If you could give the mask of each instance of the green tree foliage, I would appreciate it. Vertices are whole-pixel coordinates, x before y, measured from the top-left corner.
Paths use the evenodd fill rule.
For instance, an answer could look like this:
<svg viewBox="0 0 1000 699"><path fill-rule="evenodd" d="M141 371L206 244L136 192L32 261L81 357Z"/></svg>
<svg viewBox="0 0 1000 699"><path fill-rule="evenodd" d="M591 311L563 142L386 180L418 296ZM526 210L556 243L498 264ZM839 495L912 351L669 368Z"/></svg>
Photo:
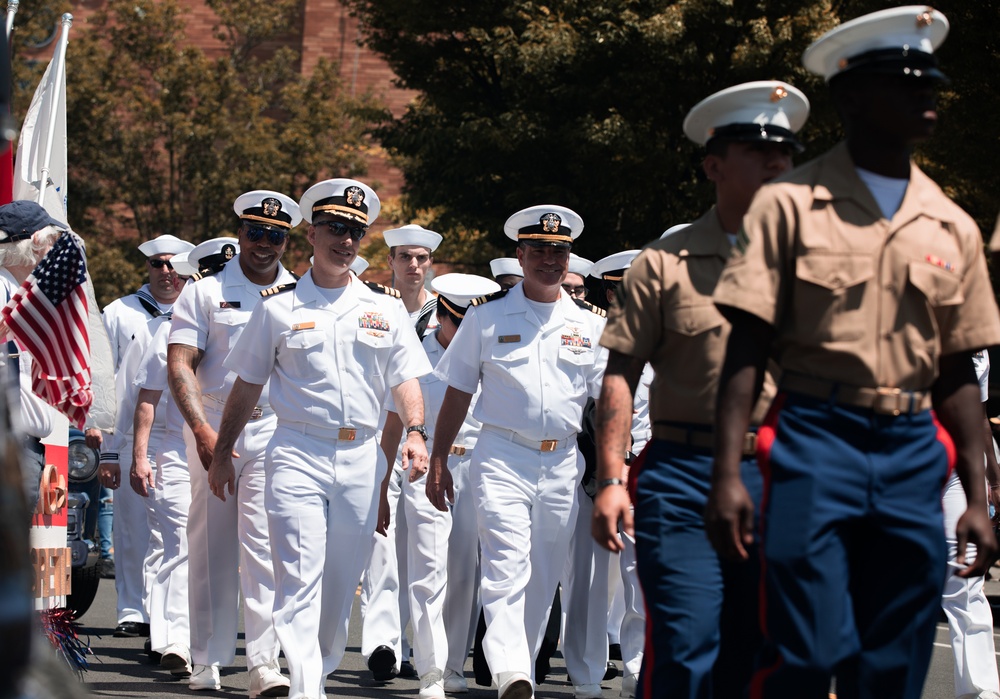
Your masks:
<svg viewBox="0 0 1000 699"><path fill-rule="evenodd" d="M92 275L101 304L135 289L144 274L136 244L166 232L194 242L235 232L236 222L231 203L241 193L258 187L282 191L297 199L309 184L328 176L355 176L365 171L367 117L379 107L368 94L354 100L343 93L336 66L323 60L309 77L300 76L298 54L266 44L296 26L298 0L245 0L207 3L219 14L220 57L211 57L185 40L183 12L175 0L109 0L87 25L73 27L68 53L67 88L70 223L88 242ZM296 236L284 262L292 267L309 256L304 236ZM44 3L48 20L59 15L50 10L66 3ZM28 29L39 23L18 15ZM30 93L19 105L23 113ZM28 68L15 60L16 71Z"/></svg>
<svg viewBox="0 0 1000 699"><path fill-rule="evenodd" d="M646 243L673 224L694 219L709 206L714 194L700 172L701 150L684 137L681 124L691 106L715 91L748 80L778 78L799 86L813 101L813 115L803 135L810 143L804 159L821 153L839 139L839 126L821 81L801 68L801 52L821 33L846 20L896 3L864 1L821 2L710 0L550 0L442 0L431 4L400 0L347 0L362 22L366 43L388 60L403 87L420 91L420 96L399 120L386 115L376 133L406 173L406 206L434 211L438 230L481 230L507 250L501 224L511 212L545 201L569 206L583 215L587 228L577 247L590 258ZM988 170L997 159L983 156L985 147L995 152L997 138L988 131L1000 97L993 87L997 2L966 3L950 0L941 9L952 18L953 32L941 59L956 82L943 96L942 133L922 152L921 161L982 224L991 226L1000 204Z"/></svg>

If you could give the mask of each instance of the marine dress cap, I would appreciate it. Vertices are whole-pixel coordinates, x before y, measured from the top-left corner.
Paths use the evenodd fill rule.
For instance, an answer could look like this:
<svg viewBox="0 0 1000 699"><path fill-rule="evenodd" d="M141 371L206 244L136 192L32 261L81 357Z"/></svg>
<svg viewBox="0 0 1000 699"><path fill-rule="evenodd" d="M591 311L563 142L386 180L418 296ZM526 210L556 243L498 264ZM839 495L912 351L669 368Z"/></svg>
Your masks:
<svg viewBox="0 0 1000 699"><path fill-rule="evenodd" d="M170 264L177 275L187 277L193 276L199 271L189 260L189 252L175 253L170 260Z"/></svg>
<svg viewBox="0 0 1000 699"><path fill-rule="evenodd" d="M590 273L593 277L608 281L616 282L622 280L625 270L629 268L633 260L642 251L635 249L612 254L597 261L593 266Z"/></svg>
<svg viewBox="0 0 1000 699"><path fill-rule="evenodd" d="M16 200L0 207L0 243L7 242L13 242L29 238L36 232L50 226L64 230L69 230L69 226L52 218L45 209L35 202L26 200Z"/></svg>
<svg viewBox="0 0 1000 699"><path fill-rule="evenodd" d="M346 223L360 225L366 227L371 225L376 219L380 211L380 202L378 197L369 186L356 180L344 178L334 178L317 183L310 187L300 199L299 206L302 216L307 222L312 223L314 213L328 213L341 219Z"/></svg>
<svg viewBox="0 0 1000 699"><path fill-rule="evenodd" d="M827 32L806 49L803 55L803 65L811 72L822 76L828 81L838 75L846 73L884 73L948 80L939 69L933 53L943 42L948 33L950 23L942 13L924 5L911 5L874 12L847 22Z"/></svg>
<svg viewBox="0 0 1000 699"><path fill-rule="evenodd" d="M409 224L398 228L386 230L383 234L385 242L390 248L395 246L410 245L425 247L432 252L437 249L443 239L441 235L415 224Z"/></svg>
<svg viewBox="0 0 1000 699"><path fill-rule="evenodd" d="M490 261L490 266L491 274L496 278L502 276L512 275L514 276L523 277L523 270L519 261L515 258L496 258Z"/></svg>
<svg viewBox="0 0 1000 699"><path fill-rule="evenodd" d="M205 241L197 245L188 254L189 264L196 264L199 269L222 264L235 257L239 252L239 246L238 239L230 237L220 237Z"/></svg>
<svg viewBox="0 0 1000 699"><path fill-rule="evenodd" d="M268 190L255 190L239 196L235 201L233 207L236 214L243 220L248 222L287 229L295 227L302 219L299 207L292 199L283 194Z"/></svg>
<svg viewBox="0 0 1000 699"><path fill-rule="evenodd" d="M513 240L533 245L550 245L569 248L574 240L579 237L584 227L583 219L575 212L568 208L556 205L540 205L524 209L512 215L504 225L505 234Z"/></svg>
<svg viewBox="0 0 1000 699"><path fill-rule="evenodd" d="M463 318L466 311L473 299L500 291L501 286L492 280L476 275L456 273L449 273L434 278L431 282L431 289L438 294L438 303L442 304L448 311L459 318Z"/></svg>
<svg viewBox="0 0 1000 699"><path fill-rule="evenodd" d="M667 229L658 239L663 239L690 226L692 223L680 223L682 224L677 224Z"/></svg>
<svg viewBox="0 0 1000 699"><path fill-rule="evenodd" d="M570 257L568 265L568 272L577 274L584 278L589 274L594 264L592 261L570 252Z"/></svg>
<svg viewBox="0 0 1000 699"><path fill-rule="evenodd" d="M743 83L720 91L704 99L692 108L683 122L684 132L690 140L700 145L705 145L714 138L745 142L758 141L789 143L801 151L802 147L795 135L805 123L809 113L809 101L801 91L786 83L774 80Z"/></svg>

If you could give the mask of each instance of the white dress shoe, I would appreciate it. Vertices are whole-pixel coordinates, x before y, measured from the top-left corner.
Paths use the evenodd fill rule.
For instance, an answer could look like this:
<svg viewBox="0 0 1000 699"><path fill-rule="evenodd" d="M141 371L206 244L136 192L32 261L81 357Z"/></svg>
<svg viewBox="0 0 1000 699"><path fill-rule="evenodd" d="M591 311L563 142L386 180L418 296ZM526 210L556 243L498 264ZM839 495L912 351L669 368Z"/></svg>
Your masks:
<svg viewBox="0 0 1000 699"><path fill-rule="evenodd" d="M433 668L420 677L421 685L418 695L419 699L445 699L441 669Z"/></svg>
<svg viewBox="0 0 1000 699"><path fill-rule="evenodd" d="M201 665L195 664L191 675L188 686L190 690L197 691L217 691L221 689L219 669L218 665Z"/></svg>
<svg viewBox="0 0 1000 699"><path fill-rule="evenodd" d="M443 686L445 693L455 694L468 692L468 686L467 681L463 674L452 670L445 670L443 681Z"/></svg>
<svg viewBox="0 0 1000 699"><path fill-rule="evenodd" d="M167 645L160 653L160 667L169 670L171 674L177 677L189 677L191 674L190 653L188 648L180 644L175 643Z"/></svg>
<svg viewBox="0 0 1000 699"><path fill-rule="evenodd" d="M603 696L603 691L600 684L595 684L575 685L574 692L576 699L601 699Z"/></svg>
<svg viewBox="0 0 1000 699"><path fill-rule="evenodd" d="M275 660L274 662L254 667L250 672L250 680L249 699L255 699L259 697L281 697L288 696L290 684L288 678L281 674L279 664Z"/></svg>
<svg viewBox="0 0 1000 699"><path fill-rule="evenodd" d="M499 689L498 693L499 699L531 699L533 696L533 685L530 679L526 674L517 672L503 672L498 674L496 679Z"/></svg>

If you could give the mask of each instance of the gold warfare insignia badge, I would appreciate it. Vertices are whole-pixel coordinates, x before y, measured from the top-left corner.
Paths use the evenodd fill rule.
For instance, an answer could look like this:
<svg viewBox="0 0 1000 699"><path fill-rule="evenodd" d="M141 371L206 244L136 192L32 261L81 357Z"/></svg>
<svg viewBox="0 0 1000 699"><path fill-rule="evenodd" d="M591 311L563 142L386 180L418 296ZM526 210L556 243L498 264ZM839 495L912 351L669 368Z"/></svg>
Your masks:
<svg viewBox="0 0 1000 699"><path fill-rule="evenodd" d="M554 213L547 213L541 217L540 221L543 231L547 233L554 233L558 232L562 221L560 216Z"/></svg>
<svg viewBox="0 0 1000 699"><path fill-rule="evenodd" d="M352 206L359 207L361 206L364 200L364 192L360 187L354 186L346 188L345 197L347 203Z"/></svg>
<svg viewBox="0 0 1000 699"><path fill-rule="evenodd" d="M281 210L281 203L275 198L265 198L262 202L262 210L265 216L272 217L272 218L278 215Z"/></svg>

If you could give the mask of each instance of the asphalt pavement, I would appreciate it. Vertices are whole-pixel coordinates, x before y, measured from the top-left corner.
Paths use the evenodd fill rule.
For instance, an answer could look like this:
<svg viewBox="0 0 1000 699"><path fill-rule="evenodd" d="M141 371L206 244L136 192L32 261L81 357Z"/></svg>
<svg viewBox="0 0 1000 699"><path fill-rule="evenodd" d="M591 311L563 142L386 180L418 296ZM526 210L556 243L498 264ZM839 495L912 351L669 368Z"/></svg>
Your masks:
<svg viewBox="0 0 1000 699"><path fill-rule="evenodd" d="M193 694L183 680L175 680L165 671L150 663L142 651L143 639L122 639L112 637L115 624L115 594L112 580L103 580L93 607L81 619L81 635L88 637L93 653L90 670L83 677L91 696L140 698L213 697L234 699L247 696L249 679L245 668L243 633L239 637L236 663L222 671L222 691ZM327 697L367 697L383 699L416 698L419 687L419 680L398 678L387 684L375 684L360 654L360 618L357 600L352 615L347 655L339 669L328 678ZM953 696L953 661L946 624L938 624L932 663L922 699L948 699ZM535 693L538 698L573 697L573 689L568 681L561 656L558 652L553 661L553 672ZM993 568L993 580L986 583L988 595L993 606L995 619L1000 619L1000 581L1000 569ZM470 658L465 667L470 689L469 693L461 696L473 699L496 698L496 691L476 686L473 678ZM603 683L604 697L610 699L618 697L621 678Z"/></svg>

